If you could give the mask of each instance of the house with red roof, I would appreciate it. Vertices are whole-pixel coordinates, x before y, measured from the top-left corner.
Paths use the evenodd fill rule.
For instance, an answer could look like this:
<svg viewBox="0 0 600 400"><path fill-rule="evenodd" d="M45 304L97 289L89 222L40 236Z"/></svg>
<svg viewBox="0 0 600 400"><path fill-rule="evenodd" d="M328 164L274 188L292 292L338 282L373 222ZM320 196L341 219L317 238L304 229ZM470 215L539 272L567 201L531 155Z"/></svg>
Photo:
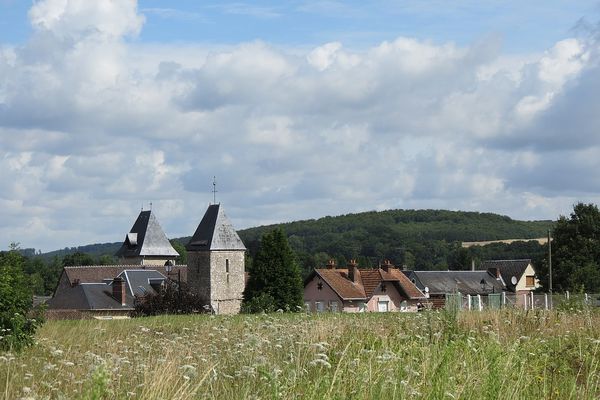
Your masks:
<svg viewBox="0 0 600 400"><path fill-rule="evenodd" d="M304 303L307 311L316 312L332 311L355 312L417 311L421 303L425 301L426 297L400 270L396 268L387 260L378 268L374 269L359 268L355 260L351 260L347 268L336 268L335 263L331 260L325 268L316 268L306 279L304 285Z"/></svg>

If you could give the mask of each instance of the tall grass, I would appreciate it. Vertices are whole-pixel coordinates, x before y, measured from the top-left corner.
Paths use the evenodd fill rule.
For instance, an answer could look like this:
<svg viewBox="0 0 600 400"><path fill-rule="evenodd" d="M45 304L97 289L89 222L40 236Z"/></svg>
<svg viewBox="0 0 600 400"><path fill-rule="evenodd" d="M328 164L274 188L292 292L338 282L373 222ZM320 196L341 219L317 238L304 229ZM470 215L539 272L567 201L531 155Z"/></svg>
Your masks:
<svg viewBox="0 0 600 400"><path fill-rule="evenodd" d="M599 351L600 347L600 313L586 310L577 313L503 311L452 313L445 312L361 314L286 314L221 316L166 316L141 319L106 321L55 321L46 323L37 335L37 345L17 354L6 353L0 356L0 398L172 399L213 398L219 399L310 398L360 399L371 398L491 399L546 398L597 399L600 395Z"/></svg>

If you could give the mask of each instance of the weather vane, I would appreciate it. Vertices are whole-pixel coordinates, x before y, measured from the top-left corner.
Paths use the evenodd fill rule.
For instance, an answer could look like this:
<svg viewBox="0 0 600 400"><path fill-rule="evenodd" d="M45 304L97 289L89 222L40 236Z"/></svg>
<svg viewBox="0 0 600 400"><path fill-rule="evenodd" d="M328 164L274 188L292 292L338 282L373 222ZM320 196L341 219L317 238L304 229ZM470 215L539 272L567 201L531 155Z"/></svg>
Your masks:
<svg viewBox="0 0 600 400"><path fill-rule="evenodd" d="M213 176L213 204L216 204L216 192L217 194L216 185L216 176Z"/></svg>

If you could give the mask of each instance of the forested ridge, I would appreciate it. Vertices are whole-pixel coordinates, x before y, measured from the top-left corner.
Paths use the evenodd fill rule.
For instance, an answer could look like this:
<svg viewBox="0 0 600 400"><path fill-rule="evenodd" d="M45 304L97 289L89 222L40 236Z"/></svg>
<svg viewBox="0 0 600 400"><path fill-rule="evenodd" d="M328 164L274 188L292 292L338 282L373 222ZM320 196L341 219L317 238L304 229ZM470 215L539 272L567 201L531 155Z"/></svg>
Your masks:
<svg viewBox="0 0 600 400"><path fill-rule="evenodd" d="M240 236L248 248L250 255L254 255L260 238L264 233L276 227L284 229L305 273L315 266L322 265L330 258L336 259L339 265L343 265L351 258L357 259L360 266L373 267L384 259L389 259L395 264L417 269L464 269L469 267L473 257L476 262L489 258L535 258L543 253L543 246L532 242L518 243L480 248L462 249L461 242L517 238L530 239L544 237L553 226L553 221L520 221L492 213L487 213L435 210L389 210L379 212L375 211L258 227L239 231Z"/></svg>

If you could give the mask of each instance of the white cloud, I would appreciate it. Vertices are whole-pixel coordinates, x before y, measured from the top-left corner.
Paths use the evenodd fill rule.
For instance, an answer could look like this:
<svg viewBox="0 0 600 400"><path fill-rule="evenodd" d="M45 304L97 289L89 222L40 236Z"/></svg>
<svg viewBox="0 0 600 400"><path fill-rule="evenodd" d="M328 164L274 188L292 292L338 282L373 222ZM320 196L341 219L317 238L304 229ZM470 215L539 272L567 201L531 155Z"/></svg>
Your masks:
<svg viewBox="0 0 600 400"><path fill-rule="evenodd" d="M468 209L506 213L519 218L553 218L577 200L596 201L600 198L600 182L591 171L598 171L600 117L594 107L600 99L598 43L589 38L567 38L546 51L519 56L501 54L493 36L465 48L451 43L436 44L407 37L393 38L369 49L357 51L336 41L310 49L287 49L260 42L226 46L143 44L128 40L142 30L144 19L133 1L100 2L47 0L34 3L29 15L35 31L28 42L18 47L0 46L0 166L2 170L0 200L0 240L48 249L100 241L118 241L131 224L142 202L152 201L164 227L170 236L191 235L210 199L212 176L217 175L219 198L238 227L355 211L393 207ZM320 6L338 6L331 1Z"/></svg>

